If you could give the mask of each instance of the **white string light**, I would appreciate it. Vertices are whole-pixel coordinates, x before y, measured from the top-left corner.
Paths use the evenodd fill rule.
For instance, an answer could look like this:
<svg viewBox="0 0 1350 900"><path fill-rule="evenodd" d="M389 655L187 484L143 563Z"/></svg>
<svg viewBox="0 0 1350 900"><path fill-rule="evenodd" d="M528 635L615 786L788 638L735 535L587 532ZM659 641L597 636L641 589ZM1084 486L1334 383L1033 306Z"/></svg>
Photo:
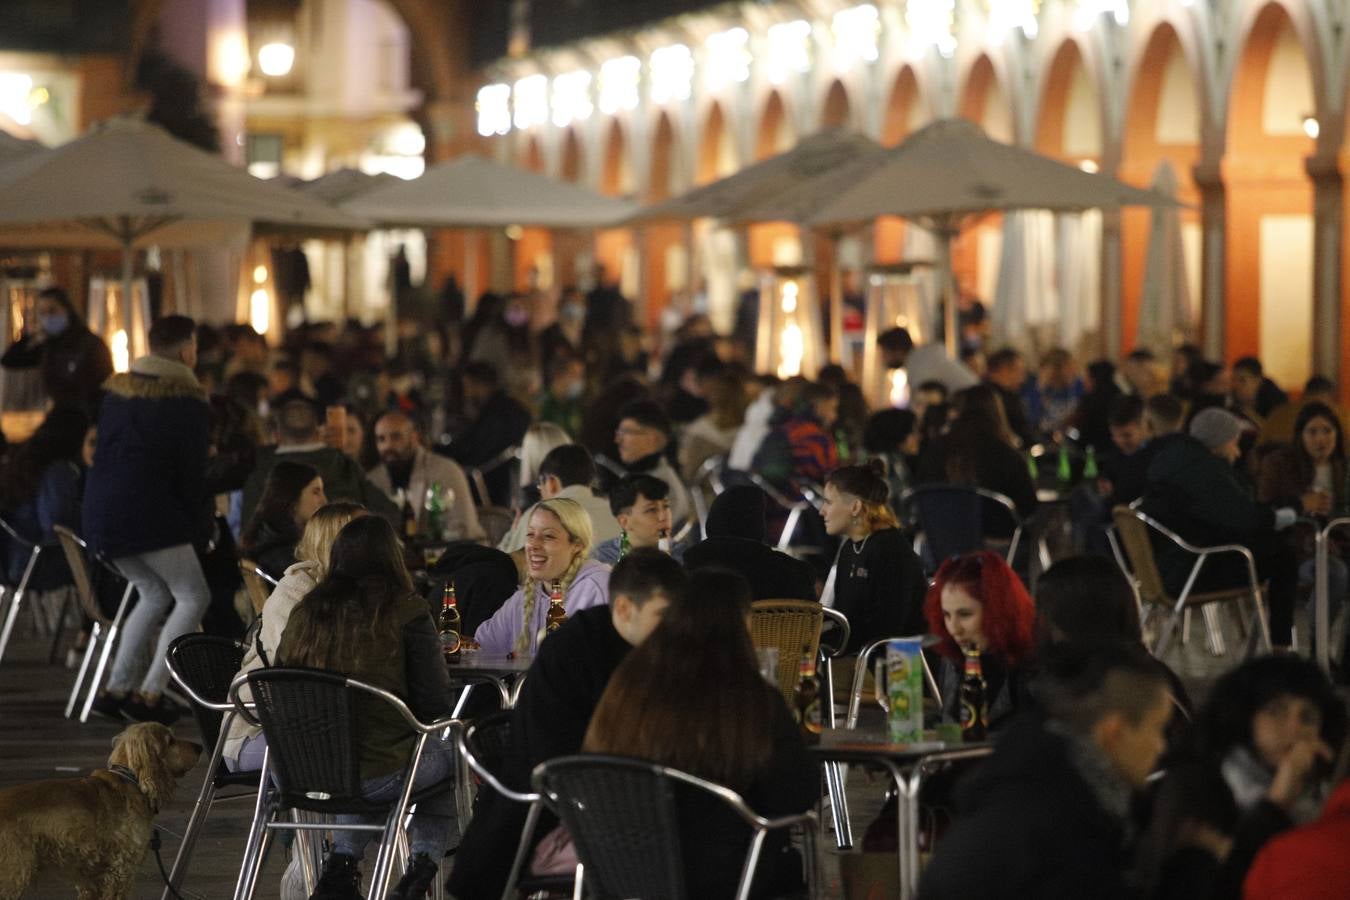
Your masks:
<svg viewBox="0 0 1350 900"><path fill-rule="evenodd" d="M773 25L768 30L768 57L766 65L767 79L774 85L782 85L791 74L808 72L811 65L811 24L804 19Z"/></svg>
<svg viewBox="0 0 1350 900"><path fill-rule="evenodd" d="M833 16L831 26L834 42L834 57L837 69L841 72L847 72L860 61L871 62L878 58L878 41L880 30L879 14L875 6L865 4L840 11Z"/></svg>
<svg viewBox="0 0 1350 900"><path fill-rule="evenodd" d="M954 33L955 0L907 0L905 11L905 20L911 36L911 54L922 55L931 47L936 49L942 57L951 58L957 49Z"/></svg>
<svg viewBox="0 0 1350 900"><path fill-rule="evenodd" d="M517 129L528 129L548 121L548 78L542 74L534 74L516 81L512 90L513 123Z"/></svg>
<svg viewBox="0 0 1350 900"><path fill-rule="evenodd" d="M590 117L594 109L590 94L592 75L582 69L555 76L552 86L552 123L558 127L565 127L575 121L582 121Z"/></svg>
<svg viewBox="0 0 1350 900"><path fill-rule="evenodd" d="M651 100L658 105L663 105L672 101L686 100L691 96L694 62L692 54L688 47L682 44L673 44L654 51L650 57L649 66L651 78Z"/></svg>
<svg viewBox="0 0 1350 900"><path fill-rule="evenodd" d="M705 41L706 58L705 79L710 90L717 90L729 84L744 82L749 79L753 58L749 48L749 35L745 28L736 27L710 36Z"/></svg>
<svg viewBox="0 0 1350 900"><path fill-rule="evenodd" d="M484 86L478 90L476 104L478 133L482 136L503 135L509 132L511 127L510 97L512 88L508 85L499 83Z"/></svg>
<svg viewBox="0 0 1350 900"><path fill-rule="evenodd" d="M639 102L639 87L641 68L641 61L635 56L625 56L606 61L601 67L599 82L599 108L606 116L635 109Z"/></svg>

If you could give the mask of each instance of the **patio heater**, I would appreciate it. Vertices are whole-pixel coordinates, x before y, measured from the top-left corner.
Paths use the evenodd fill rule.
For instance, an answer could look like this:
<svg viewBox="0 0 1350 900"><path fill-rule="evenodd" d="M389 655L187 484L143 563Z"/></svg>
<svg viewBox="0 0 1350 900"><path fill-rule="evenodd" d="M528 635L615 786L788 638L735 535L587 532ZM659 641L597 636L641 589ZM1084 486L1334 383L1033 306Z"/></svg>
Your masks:
<svg viewBox="0 0 1350 900"><path fill-rule="evenodd" d="M122 279L95 277L89 283L89 329L102 338L110 349L115 372L127 372L131 361L148 353L148 331L151 318L149 304L148 284L144 278ZM126 300L129 287L130 302Z"/></svg>
<svg viewBox="0 0 1350 900"><path fill-rule="evenodd" d="M761 275L755 362L756 371L772 373L783 379L798 376L813 377L826 360L822 338L821 312L812 270L804 267L777 267L766 271Z"/></svg>
<svg viewBox="0 0 1350 900"><path fill-rule="evenodd" d="M894 327L905 327L917 344L925 343L933 332L931 316L917 269L931 267L931 262L915 262L869 267L867 275L867 296L861 385L870 406L875 409L886 407L908 407L910 390L904 369L886 369L877 344L877 336Z"/></svg>

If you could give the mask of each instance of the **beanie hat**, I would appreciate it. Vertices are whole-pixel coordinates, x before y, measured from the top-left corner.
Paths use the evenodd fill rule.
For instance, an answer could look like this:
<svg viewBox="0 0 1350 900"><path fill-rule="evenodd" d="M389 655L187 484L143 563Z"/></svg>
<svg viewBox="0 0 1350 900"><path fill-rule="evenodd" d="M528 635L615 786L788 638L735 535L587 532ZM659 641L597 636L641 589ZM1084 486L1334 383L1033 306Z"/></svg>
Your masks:
<svg viewBox="0 0 1350 900"><path fill-rule="evenodd" d="M739 485L729 487L715 498L708 514L705 529L705 537L736 537L763 543L767 542L766 511L766 494L756 485Z"/></svg>
<svg viewBox="0 0 1350 900"><path fill-rule="evenodd" d="M1251 427L1245 420L1219 407L1209 407L1196 414L1189 427L1189 434L1205 445L1207 449L1213 450L1228 443Z"/></svg>

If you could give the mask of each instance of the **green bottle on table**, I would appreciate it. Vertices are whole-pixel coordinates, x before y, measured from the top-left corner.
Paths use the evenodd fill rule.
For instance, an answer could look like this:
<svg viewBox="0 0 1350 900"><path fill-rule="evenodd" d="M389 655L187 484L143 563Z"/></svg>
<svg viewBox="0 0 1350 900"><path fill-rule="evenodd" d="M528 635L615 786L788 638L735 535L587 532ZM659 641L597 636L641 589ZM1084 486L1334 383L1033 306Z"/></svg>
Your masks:
<svg viewBox="0 0 1350 900"><path fill-rule="evenodd" d="M1100 473L1094 446L1089 445L1086 450L1085 460L1082 474L1085 481L1094 481L1098 478Z"/></svg>
<svg viewBox="0 0 1350 900"><path fill-rule="evenodd" d="M1068 485L1072 479L1072 473L1067 446L1062 443L1059 448L1057 470L1057 480L1062 487Z"/></svg>
<svg viewBox="0 0 1350 900"><path fill-rule="evenodd" d="M1039 467L1035 455L1028 451L1027 460L1028 471L1033 483L1038 481L1040 476Z"/></svg>

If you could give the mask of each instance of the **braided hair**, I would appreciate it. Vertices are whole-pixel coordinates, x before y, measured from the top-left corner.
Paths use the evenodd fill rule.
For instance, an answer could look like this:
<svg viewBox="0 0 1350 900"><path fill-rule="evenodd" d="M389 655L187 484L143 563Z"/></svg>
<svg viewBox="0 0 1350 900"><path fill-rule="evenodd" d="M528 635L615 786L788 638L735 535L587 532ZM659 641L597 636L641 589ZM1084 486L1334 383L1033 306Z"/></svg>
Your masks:
<svg viewBox="0 0 1350 900"><path fill-rule="evenodd" d="M567 533L575 550L573 558L559 580L565 597L590 553L593 540L593 533L590 519L584 508L574 500L561 497L557 497L536 503L526 514L531 517L538 511L548 512L556 518ZM539 589L548 587L539 583L528 574L523 586L522 628L515 641L514 650L517 655L529 654L533 639L533 618L537 606Z"/></svg>

